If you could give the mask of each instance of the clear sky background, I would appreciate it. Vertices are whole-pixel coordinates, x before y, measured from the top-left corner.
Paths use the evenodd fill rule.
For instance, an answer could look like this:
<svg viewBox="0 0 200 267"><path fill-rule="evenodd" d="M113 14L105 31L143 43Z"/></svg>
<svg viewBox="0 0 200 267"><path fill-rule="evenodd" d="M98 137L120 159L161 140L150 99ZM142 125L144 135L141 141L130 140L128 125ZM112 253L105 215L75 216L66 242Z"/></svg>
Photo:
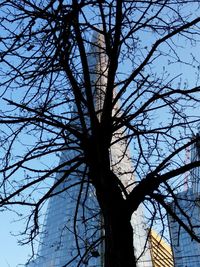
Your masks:
<svg viewBox="0 0 200 267"><path fill-rule="evenodd" d="M0 213L0 267L16 267L18 263L23 263L23 264L27 261L28 257L28 256L31 252L30 246L29 245L25 246L19 246L18 241L17 243L17 238L10 233L17 234L23 226L23 224L19 223L13 222L13 217L14 217L13 213L7 213L9 212L5 213Z"/></svg>

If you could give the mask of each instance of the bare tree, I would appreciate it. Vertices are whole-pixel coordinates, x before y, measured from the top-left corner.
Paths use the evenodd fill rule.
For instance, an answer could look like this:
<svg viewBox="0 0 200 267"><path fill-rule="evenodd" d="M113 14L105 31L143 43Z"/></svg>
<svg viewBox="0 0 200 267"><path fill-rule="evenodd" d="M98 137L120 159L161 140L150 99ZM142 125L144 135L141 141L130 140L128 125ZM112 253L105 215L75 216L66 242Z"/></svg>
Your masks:
<svg viewBox="0 0 200 267"><path fill-rule="evenodd" d="M199 141L199 135L190 140L194 133L194 126L200 120L196 110L199 104L199 61L194 49L199 43L199 1L173 1L169 0L141 1L93 1L79 0L70 1L13 0L0 2L1 12L0 26L1 30L1 112L0 116L1 130L1 207L8 208L18 205L30 207L30 213L25 231L30 242L39 232L38 220L41 208L46 200L57 193L56 188L69 176L73 177L81 168L83 180L88 176L87 183L93 184L104 221L105 239L105 267L136 266L133 245L133 231L129 220L142 202L149 209L151 222L164 216L164 210L181 223L180 219L175 214L168 203L176 198L178 187L185 182L182 174L200 166L200 160L185 164L183 154L185 148ZM114 145L121 142L132 151L129 156L133 166L132 174L138 178L127 185L121 181L125 170L116 171L111 162L110 151ZM63 151L69 151L73 156L59 164L50 164L48 158ZM104 61L103 68L91 68L89 60L91 46L96 49L95 56ZM104 45L91 42L92 31L102 35ZM185 73L177 70L181 66L187 66L191 81L184 77ZM56 173L64 169L66 170L55 183L52 182ZM192 228L184 225L185 229L197 240L199 240ZM119 161L127 154L125 149ZM96 108L97 98L101 104Z"/></svg>

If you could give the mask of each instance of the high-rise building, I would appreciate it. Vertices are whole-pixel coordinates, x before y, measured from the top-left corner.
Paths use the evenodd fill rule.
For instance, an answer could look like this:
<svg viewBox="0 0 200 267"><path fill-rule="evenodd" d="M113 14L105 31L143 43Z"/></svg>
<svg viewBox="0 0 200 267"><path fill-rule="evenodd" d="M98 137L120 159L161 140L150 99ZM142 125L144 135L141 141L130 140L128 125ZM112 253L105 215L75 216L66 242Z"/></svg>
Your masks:
<svg viewBox="0 0 200 267"><path fill-rule="evenodd" d="M166 242L163 239L160 235L153 230L151 230L149 235L150 247L151 254L153 267L174 267L172 249L171 251L171 246Z"/></svg>
<svg viewBox="0 0 200 267"><path fill-rule="evenodd" d="M58 185L54 191L55 195L49 200L41 241L38 252L37 258L26 265L29 267L55 267L74 266L103 267L103 260L104 248L102 240L103 235L102 220L98 203L95 195L95 191L92 185L88 183L86 174L83 180L84 170L84 166L80 166L76 171L73 176L71 175ZM105 54L103 51L104 43L103 36L98 34L94 34L93 39L88 55L88 59L94 91L94 96L96 103L96 111L100 111L105 90L107 70L107 63ZM115 173L120 174L121 182L127 187L131 188L132 184L135 180L132 169L129 152L127 150L127 145L125 140L121 139L121 141L112 145L110 153L112 169ZM147 237L146 233L142 209L140 206L137 212L133 214L131 223L132 223L134 235L134 242L135 254L138 259L138 267L151 267L150 256L150 252L147 248L144 252ZM61 154L61 162L76 156L75 152L70 152L68 151ZM55 182L59 181L60 178L64 176L67 169L63 168L57 175ZM123 134L122 131L113 136L113 141L118 137ZM117 111L117 104L115 108Z"/></svg>
<svg viewBox="0 0 200 267"><path fill-rule="evenodd" d="M199 167L192 170L190 174L190 187L186 190L177 194L176 196L176 200L171 203L171 206L173 210L183 223L200 238L200 207L199 203L200 191L200 169ZM170 231L171 241L173 251L175 267L198 267L200 264L200 243L194 240L184 228L172 217L168 216L169 227ZM199 143L195 143L191 148L191 161L195 161L200 159L200 148ZM200 127L198 130L198 135L200 132Z"/></svg>
<svg viewBox="0 0 200 267"><path fill-rule="evenodd" d="M169 225L171 240L172 247L175 267L199 267L200 259L200 243L194 240L184 228L180 226L180 224L170 216L168 216ZM196 200L191 188L186 191L180 193L176 195L177 203L171 203L173 210L183 223L190 227L190 224L194 226L193 230L196 235L200 237L200 207L196 202Z"/></svg>
<svg viewBox="0 0 200 267"><path fill-rule="evenodd" d="M194 168L191 172L191 176L193 192L196 196L198 199L200 196L200 167L196 168ZM193 144L191 148L191 160L192 162L198 160L200 160L200 141L198 141ZM198 131L197 135L200 135L200 124L198 127Z"/></svg>

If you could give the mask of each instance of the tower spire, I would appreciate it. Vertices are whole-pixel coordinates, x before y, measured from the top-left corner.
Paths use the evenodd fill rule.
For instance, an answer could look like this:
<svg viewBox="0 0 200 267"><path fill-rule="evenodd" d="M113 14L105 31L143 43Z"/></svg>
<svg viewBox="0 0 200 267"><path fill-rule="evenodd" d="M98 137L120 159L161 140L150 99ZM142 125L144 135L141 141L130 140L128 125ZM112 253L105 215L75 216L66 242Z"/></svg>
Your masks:
<svg viewBox="0 0 200 267"><path fill-rule="evenodd" d="M83 183L86 179L83 175L85 166L81 166L76 172L76 174L72 174L56 187L56 193L49 201L44 226L43 232L37 258L26 266L31 267L56 267L69 266L92 267L94 266L103 267L102 259L104 252L102 244L102 230L100 210L96 197L95 191L92 185L88 183ZM94 32L89 50L87 54L93 95L97 111L101 110L103 104L107 82L107 75L108 61L105 51L105 47L104 36L98 32ZM123 138L119 138L119 135L123 135L123 131L116 133L113 139L117 138L121 140L112 145L110 152L112 170L117 174L121 182L126 189L129 184L134 182L134 177L131 164L129 151L127 149L127 145ZM138 262L138 267L149 267L150 254L145 252L142 257L140 257L143 252L146 242L146 234L143 221L143 214L140 207L136 214L132 216L132 224L134 231L134 245L137 249L136 256L140 258ZM77 152L67 150L61 153L61 163L67 159L77 156ZM63 178L67 169L64 169L56 175L56 181ZM75 185L70 187L69 185Z"/></svg>

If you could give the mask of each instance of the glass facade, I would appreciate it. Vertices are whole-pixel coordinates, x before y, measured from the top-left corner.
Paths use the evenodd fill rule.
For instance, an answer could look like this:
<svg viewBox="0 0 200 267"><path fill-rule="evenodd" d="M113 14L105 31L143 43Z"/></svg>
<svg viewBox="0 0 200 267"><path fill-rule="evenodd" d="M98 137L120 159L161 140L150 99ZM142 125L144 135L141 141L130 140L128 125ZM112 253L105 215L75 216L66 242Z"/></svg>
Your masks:
<svg viewBox="0 0 200 267"><path fill-rule="evenodd" d="M78 176L70 177L60 184L54 192L58 194L50 198L47 210L37 258L26 266L31 267L52 267L75 266L84 266L97 267L101 266L101 258L99 252L101 248L99 244L101 235L101 217L99 213L99 208L96 199L94 188L87 183L83 184L82 179L76 172ZM61 162L65 160L66 156L64 152L61 158ZM56 180L62 177L62 171L57 175ZM71 184L73 187L69 188ZM87 254L87 248L89 252ZM79 171L81 173L80 168Z"/></svg>
<svg viewBox="0 0 200 267"><path fill-rule="evenodd" d="M98 204L96 198L94 189L91 185L86 188L81 188L81 183L80 185L74 186L51 198L50 198L44 223L43 232L41 237L41 241L38 252L38 257L26 266L29 267L51 267L78 266L103 267L103 257L104 251L101 239L103 232L101 225L102 223ZM150 251L147 249L141 258L140 256L143 250L147 238L144 221L142 209L140 206L138 211L133 214L131 222L134 230L134 244L136 257L140 258L137 267L147 267L151 266ZM72 179L68 179L57 188L57 192L64 190L64 188L69 187L70 182L81 181L78 177ZM130 162L128 163L128 158L125 157L120 164L119 168L124 174L124 168L129 172ZM123 182L127 185L132 181L130 176L132 175L130 171L129 179L127 182L124 178ZM64 160L65 154L63 154L61 160ZM77 202L81 203L78 208ZM76 219L76 225L73 223ZM115 168L118 164L114 164ZM87 246L89 251L87 254ZM120 152L122 147L120 146Z"/></svg>
<svg viewBox="0 0 200 267"><path fill-rule="evenodd" d="M191 172L192 184L193 192L196 196L198 199L200 196L200 167L196 167L198 168L194 168ZM193 144L191 150L191 160L192 162L198 160L200 160L200 141L197 141L199 142ZM197 135L200 135L200 124L198 127L198 131Z"/></svg>
<svg viewBox="0 0 200 267"><path fill-rule="evenodd" d="M83 183L84 166L81 166L73 177L69 177L57 187L56 192L62 192L50 198L47 211L37 258L26 266L29 267L62 267L67 266L74 267L78 266L82 267L86 266L91 267L103 267L103 261L104 249L102 239L103 234L102 225L102 219L96 197L94 188L87 181L87 177L84 179L87 183ZM106 57L96 50L104 46L102 36L93 36L95 45L91 45L91 49L89 55L89 64L91 72L91 79L94 85L97 111L101 108L106 80ZM127 191L131 189L135 180L132 169L129 152L127 149L127 145L123 138L119 143L114 143L116 139L123 135L122 131L115 134L113 138L113 143L110 153L111 165L114 172L120 177L121 181L127 189ZM136 252L136 257L140 258L138 261L138 267L151 267L150 251L148 247L141 257L145 245L147 237L142 209L140 206L137 213L133 214L131 222L134 230L134 245ZM68 158L73 158L75 154L67 155L70 151L62 153L61 162ZM56 182L64 174L64 170L56 176ZM103 72L100 79L96 78ZM74 182L78 185L73 186ZM69 189L65 190L66 186Z"/></svg>
<svg viewBox="0 0 200 267"><path fill-rule="evenodd" d="M176 221L170 216L168 217L169 223L171 240L173 251L175 267L199 267L200 259L200 243L192 239L192 237L187 233L185 229L179 225L177 221ZM179 193L177 196L178 201L178 205L174 203L171 203L172 207L176 214L181 220L185 224L190 227L190 222L194 226L193 230L196 235L200 237L200 209L199 205L195 202L195 196L192 191L192 189L188 189L187 191Z"/></svg>
<svg viewBox="0 0 200 267"><path fill-rule="evenodd" d="M200 166L192 170L190 174L191 180L191 188L189 188L185 191L177 194L177 203L173 202L171 205L174 211L181 221L185 224L200 238L200 204L199 200L200 196ZM169 218L169 225L172 245L175 263L175 267L198 267L200 262L200 243L192 239L188 232L181 227L170 215ZM199 142L192 144L191 151L191 161L193 162L200 159L200 146ZM200 134L200 126L199 124L197 136Z"/></svg>

